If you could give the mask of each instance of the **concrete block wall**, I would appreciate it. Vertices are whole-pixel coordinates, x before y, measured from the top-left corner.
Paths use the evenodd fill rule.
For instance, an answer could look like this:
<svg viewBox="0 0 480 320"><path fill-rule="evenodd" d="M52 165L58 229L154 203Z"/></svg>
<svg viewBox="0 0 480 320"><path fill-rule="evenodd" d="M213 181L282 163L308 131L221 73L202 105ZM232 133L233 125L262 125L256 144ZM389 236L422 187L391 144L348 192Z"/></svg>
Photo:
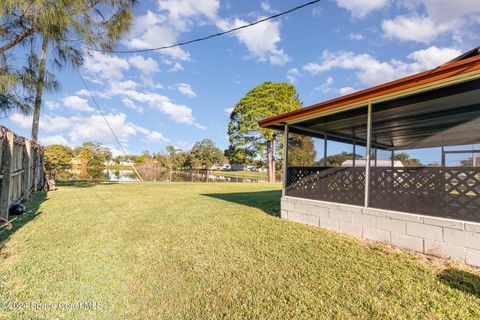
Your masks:
<svg viewBox="0 0 480 320"><path fill-rule="evenodd" d="M480 267L480 223L466 222L455 220L369 208L284 196L281 201L281 217L285 219L321 227L355 236L385 243L390 245L431 255L462 261L474 266Z"/></svg>

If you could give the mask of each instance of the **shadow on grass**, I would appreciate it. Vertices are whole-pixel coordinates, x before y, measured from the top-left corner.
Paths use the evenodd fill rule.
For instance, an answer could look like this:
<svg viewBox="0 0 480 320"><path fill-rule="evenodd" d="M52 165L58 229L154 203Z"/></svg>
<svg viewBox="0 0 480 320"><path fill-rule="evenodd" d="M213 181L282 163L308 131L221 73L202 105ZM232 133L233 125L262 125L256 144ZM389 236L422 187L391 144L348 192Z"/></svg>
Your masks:
<svg viewBox="0 0 480 320"><path fill-rule="evenodd" d="M203 194L201 195L248 206L260 209L266 213L273 216L278 217L280 216L280 208L281 190L275 190L271 191L248 192L228 193L219 193Z"/></svg>
<svg viewBox="0 0 480 320"><path fill-rule="evenodd" d="M117 183L115 182L109 182L98 180L69 180L67 181L56 181L56 186L58 187L65 186L83 188L92 187L98 185L109 185Z"/></svg>
<svg viewBox="0 0 480 320"><path fill-rule="evenodd" d="M9 218L12 224L12 228L9 230L5 227L0 228L0 250L3 246L4 242L13 234L29 222L35 219L42 212L38 210L42 202L47 200L47 192L37 192L33 193L29 201L25 205L27 210L25 214L18 216L10 216Z"/></svg>
<svg viewBox="0 0 480 320"><path fill-rule="evenodd" d="M439 280L453 288L457 289L480 298L480 276L476 274L461 270L457 269L450 268L450 269L445 270L438 276Z"/></svg>

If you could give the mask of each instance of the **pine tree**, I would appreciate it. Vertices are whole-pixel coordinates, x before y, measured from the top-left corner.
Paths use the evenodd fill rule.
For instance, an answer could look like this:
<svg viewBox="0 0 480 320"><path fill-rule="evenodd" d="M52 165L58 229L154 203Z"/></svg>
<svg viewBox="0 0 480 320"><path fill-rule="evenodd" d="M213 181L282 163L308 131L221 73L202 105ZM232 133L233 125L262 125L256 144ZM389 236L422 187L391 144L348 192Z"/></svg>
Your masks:
<svg viewBox="0 0 480 320"><path fill-rule="evenodd" d="M286 83L265 82L249 91L236 105L230 116L230 122L228 128L229 139L232 146L237 149L244 150L245 154L253 154L255 157L264 156L266 150L269 182L275 182L275 168L276 150L281 144L277 142L282 134L270 129L261 128L258 124L260 120L298 109L303 106L293 85Z"/></svg>

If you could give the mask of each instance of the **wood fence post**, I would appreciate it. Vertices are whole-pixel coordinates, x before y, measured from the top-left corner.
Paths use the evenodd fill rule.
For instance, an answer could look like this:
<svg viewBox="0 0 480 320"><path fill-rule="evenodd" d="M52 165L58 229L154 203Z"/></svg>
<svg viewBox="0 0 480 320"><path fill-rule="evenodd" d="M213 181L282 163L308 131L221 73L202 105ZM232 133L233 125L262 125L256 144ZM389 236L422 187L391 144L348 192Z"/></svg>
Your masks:
<svg viewBox="0 0 480 320"><path fill-rule="evenodd" d="M43 147L39 145L40 159L41 180L41 191L46 191L45 184L46 186L46 177L45 162L44 153L44 149Z"/></svg>
<svg viewBox="0 0 480 320"><path fill-rule="evenodd" d="M37 173L38 168L39 156L40 154L38 148L38 146L35 142L34 149L34 153L35 155L33 164L33 192L35 192L37 191L38 183L38 171Z"/></svg>
<svg viewBox="0 0 480 320"><path fill-rule="evenodd" d="M9 131L6 134L6 139L3 140L2 146L3 150L2 157L2 174L3 176L1 185L0 196L0 217L3 219L8 220L8 213L10 202L10 196L11 176L13 161L12 162L14 143L14 133Z"/></svg>
<svg viewBox="0 0 480 320"><path fill-rule="evenodd" d="M24 165L23 163L24 171L24 181L23 179L24 187L24 199L25 201L29 200L30 196L31 186L31 164L32 166L31 159L31 144L30 140L25 139L24 156Z"/></svg>

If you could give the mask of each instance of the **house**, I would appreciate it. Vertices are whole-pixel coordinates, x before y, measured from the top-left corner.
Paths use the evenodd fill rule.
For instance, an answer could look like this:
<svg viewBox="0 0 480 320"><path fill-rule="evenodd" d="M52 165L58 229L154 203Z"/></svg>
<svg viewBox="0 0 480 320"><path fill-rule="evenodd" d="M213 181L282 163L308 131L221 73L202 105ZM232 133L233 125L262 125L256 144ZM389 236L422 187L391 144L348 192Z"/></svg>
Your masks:
<svg viewBox="0 0 480 320"><path fill-rule="evenodd" d="M247 169L247 165L241 164L230 164L230 169L228 170L235 171L242 171Z"/></svg>
<svg viewBox="0 0 480 320"><path fill-rule="evenodd" d="M288 161L284 160L285 177L281 202L281 218L305 223L428 254L457 259L480 267L480 167L448 167L445 163L445 147L480 143L480 46L436 68L400 79L260 121L261 127L284 132L284 153L288 159L288 137L290 133L324 139L324 160L327 154L330 141L350 144L354 155L358 146L365 147L365 161L357 160L340 167L310 167L288 166ZM390 152L392 160L396 152L434 147L442 150L441 167L403 167L371 161L370 155L378 150Z"/></svg>

